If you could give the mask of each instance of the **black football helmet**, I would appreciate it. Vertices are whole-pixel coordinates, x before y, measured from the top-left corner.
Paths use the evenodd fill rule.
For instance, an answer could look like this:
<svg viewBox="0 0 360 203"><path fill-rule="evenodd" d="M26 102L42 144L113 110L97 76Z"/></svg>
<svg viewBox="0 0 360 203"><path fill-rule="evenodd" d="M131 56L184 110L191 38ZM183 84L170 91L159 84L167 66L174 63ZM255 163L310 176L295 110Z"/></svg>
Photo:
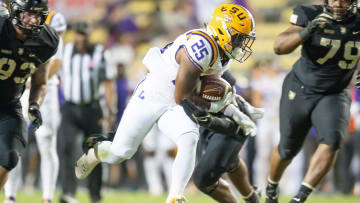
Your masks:
<svg viewBox="0 0 360 203"><path fill-rule="evenodd" d="M349 7L344 11L337 11L333 9L333 8L329 6L328 1L329 0L324 0L325 9L333 15L335 20L338 21L343 21L356 14L357 13L358 1L356 0L347 0L351 2L350 3ZM338 12L338 15L334 15L335 12ZM343 17L339 17L339 15L341 16Z"/></svg>
<svg viewBox="0 0 360 203"><path fill-rule="evenodd" d="M9 3L9 7L10 19L13 24L22 30L23 33L31 37L37 36L40 32L44 25L46 18L49 13L48 2L48 0L11 0ZM40 26L31 26L31 28L25 28L21 21L20 16L21 12L25 12L34 13L41 17L41 21L39 25Z"/></svg>

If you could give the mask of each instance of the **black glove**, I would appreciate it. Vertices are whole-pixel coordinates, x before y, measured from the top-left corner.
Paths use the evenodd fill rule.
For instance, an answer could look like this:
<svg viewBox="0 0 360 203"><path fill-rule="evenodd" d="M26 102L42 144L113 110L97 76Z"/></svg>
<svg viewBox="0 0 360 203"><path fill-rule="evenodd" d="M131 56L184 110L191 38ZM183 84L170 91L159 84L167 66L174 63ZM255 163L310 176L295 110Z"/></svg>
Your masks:
<svg viewBox="0 0 360 203"><path fill-rule="evenodd" d="M35 130L37 130L42 124L42 118L41 113L39 109L40 108L38 104L37 103L33 103L29 105L28 112L29 119L31 122Z"/></svg>
<svg viewBox="0 0 360 203"><path fill-rule="evenodd" d="M185 99L186 100L182 100L181 105L182 105L185 112L190 118L190 119L196 123L200 124L199 125L204 127L209 124L211 117L207 110L204 109L199 107L194 104L189 100Z"/></svg>
<svg viewBox="0 0 360 203"><path fill-rule="evenodd" d="M302 39L306 40L307 39L318 29L322 29L326 27L331 27L334 19L332 15L328 12L323 12L317 16L311 21L308 23L307 27L306 27L300 31L299 32L300 35Z"/></svg>
<svg viewBox="0 0 360 203"><path fill-rule="evenodd" d="M181 103L185 112L190 118L192 120L197 123L201 126L205 128L209 129L222 134L231 136L238 135L244 135L244 134L240 127L230 118L225 116L217 117L212 115L204 109L201 108L197 106L190 101L185 99Z"/></svg>

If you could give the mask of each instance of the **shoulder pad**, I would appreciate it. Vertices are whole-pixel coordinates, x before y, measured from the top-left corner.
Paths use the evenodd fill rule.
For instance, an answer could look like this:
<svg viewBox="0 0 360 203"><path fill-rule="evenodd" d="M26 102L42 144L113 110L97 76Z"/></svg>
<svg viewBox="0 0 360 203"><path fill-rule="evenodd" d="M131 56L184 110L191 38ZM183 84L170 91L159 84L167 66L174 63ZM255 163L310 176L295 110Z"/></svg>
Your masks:
<svg viewBox="0 0 360 203"><path fill-rule="evenodd" d="M189 57L194 66L202 72L204 72L212 66L215 62L218 56L218 52L216 43L215 42L209 35L204 32L200 30L193 30L186 33L186 41L184 44L185 49Z"/></svg>
<svg viewBox="0 0 360 203"><path fill-rule="evenodd" d="M41 32L39 38L40 38L39 43L41 44L39 44L42 48L42 56L41 58L43 62L47 61L52 56L56 53L58 46L59 41L59 37L55 30L49 26L45 24L44 23L44 27Z"/></svg>
<svg viewBox="0 0 360 203"><path fill-rule="evenodd" d="M299 26L306 27L309 21L313 20L316 16L323 12L323 6L317 5L307 6L303 6L299 5L301 6L297 6L293 9L293 13L290 18L290 23Z"/></svg>

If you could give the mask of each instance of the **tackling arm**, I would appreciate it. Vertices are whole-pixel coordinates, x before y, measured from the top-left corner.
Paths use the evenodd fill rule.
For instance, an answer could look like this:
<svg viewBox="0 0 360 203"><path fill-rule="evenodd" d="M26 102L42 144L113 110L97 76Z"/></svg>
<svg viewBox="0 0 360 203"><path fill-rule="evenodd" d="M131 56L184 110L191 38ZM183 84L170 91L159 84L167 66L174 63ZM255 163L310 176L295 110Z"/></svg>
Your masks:
<svg viewBox="0 0 360 203"><path fill-rule="evenodd" d="M50 78L58 72L59 72L60 68L61 70L62 65L62 61L58 59L51 59L49 63L49 71L48 78Z"/></svg>
<svg viewBox="0 0 360 203"><path fill-rule="evenodd" d="M45 97L46 93L47 86L47 82L49 70L49 62L47 62L40 65L39 66L37 70L32 76L31 80L31 84L29 100L29 104L35 104L39 106L41 105Z"/></svg>
<svg viewBox="0 0 360 203"><path fill-rule="evenodd" d="M304 29L304 28L300 26L292 25L292 26L283 32L278 35L275 40L274 47L274 52L279 55L281 55L290 53L295 50L298 46L302 44L304 40L303 39L300 35L299 32Z"/></svg>

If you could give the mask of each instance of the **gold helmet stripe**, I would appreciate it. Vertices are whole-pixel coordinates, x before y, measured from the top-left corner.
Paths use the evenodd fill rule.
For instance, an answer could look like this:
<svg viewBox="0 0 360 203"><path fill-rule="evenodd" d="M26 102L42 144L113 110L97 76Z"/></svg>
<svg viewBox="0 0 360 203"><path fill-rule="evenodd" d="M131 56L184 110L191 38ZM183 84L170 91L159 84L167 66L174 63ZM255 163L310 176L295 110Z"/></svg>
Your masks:
<svg viewBox="0 0 360 203"><path fill-rule="evenodd" d="M47 25L50 25L52 19L55 14L55 11L51 11L48 15L45 22Z"/></svg>
<svg viewBox="0 0 360 203"><path fill-rule="evenodd" d="M211 66L215 63L218 56L218 50L216 44L212 38L207 34L201 31L194 31L187 33L186 36L188 40L193 34L196 35L202 36L204 38L210 43L212 49L212 53L211 60L209 66Z"/></svg>

